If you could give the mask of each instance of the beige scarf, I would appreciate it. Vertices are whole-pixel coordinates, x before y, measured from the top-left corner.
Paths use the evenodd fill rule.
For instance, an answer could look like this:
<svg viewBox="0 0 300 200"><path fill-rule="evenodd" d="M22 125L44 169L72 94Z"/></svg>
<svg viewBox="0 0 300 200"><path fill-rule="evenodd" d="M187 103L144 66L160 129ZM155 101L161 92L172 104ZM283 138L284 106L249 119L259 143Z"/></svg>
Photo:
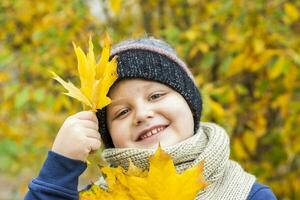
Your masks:
<svg viewBox="0 0 300 200"><path fill-rule="evenodd" d="M252 175L245 172L239 164L234 161L229 160L230 149L229 146L229 138L224 129L215 124L201 122L199 130L195 135L182 142L170 147L165 148L163 149L172 156L174 163L178 172L181 172L197 164L202 160L205 160L204 175L210 185L198 194L196 198L198 200L203 199L207 200L209 199L216 200L220 199L224 200L230 199L243 200L247 199L249 193L255 181L255 177ZM145 169L148 167L148 159L149 155L153 154L154 150L126 148L113 148L104 150L103 155L104 159L113 166L120 166L127 167L129 158L132 160L135 165Z"/></svg>

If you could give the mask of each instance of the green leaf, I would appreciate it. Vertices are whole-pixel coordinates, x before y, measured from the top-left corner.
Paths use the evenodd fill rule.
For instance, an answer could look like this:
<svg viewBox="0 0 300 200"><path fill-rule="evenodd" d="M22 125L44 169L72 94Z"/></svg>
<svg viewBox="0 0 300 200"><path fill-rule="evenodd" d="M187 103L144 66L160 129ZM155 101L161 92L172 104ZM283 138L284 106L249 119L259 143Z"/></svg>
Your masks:
<svg viewBox="0 0 300 200"><path fill-rule="evenodd" d="M220 71L221 73L225 73L228 69L230 65L232 58L232 56L229 56L225 57L225 58L222 62L220 66Z"/></svg>
<svg viewBox="0 0 300 200"><path fill-rule="evenodd" d="M33 95L34 100L37 102L41 102L45 97L45 93L44 89L41 88L36 90L35 91Z"/></svg>
<svg viewBox="0 0 300 200"><path fill-rule="evenodd" d="M19 94L18 92L15 98L15 107L18 109L22 107L28 102L29 98L29 90L28 88L24 88Z"/></svg>
<svg viewBox="0 0 300 200"><path fill-rule="evenodd" d="M211 68L215 61L215 59L216 53L214 52L210 52L206 54L205 54L203 58L202 57L201 65L202 67L207 68Z"/></svg>
<svg viewBox="0 0 300 200"><path fill-rule="evenodd" d="M0 53L0 68L1 68L9 64L14 58L13 54L7 54L1 55Z"/></svg>

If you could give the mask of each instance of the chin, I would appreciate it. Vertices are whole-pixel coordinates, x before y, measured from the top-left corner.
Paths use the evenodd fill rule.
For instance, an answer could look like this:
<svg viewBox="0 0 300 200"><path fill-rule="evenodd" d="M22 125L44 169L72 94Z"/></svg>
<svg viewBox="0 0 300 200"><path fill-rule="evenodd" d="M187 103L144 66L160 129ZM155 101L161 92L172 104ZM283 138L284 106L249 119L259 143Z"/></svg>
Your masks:
<svg viewBox="0 0 300 200"><path fill-rule="evenodd" d="M142 145L138 144L140 145L135 145L135 148L142 149L157 149L158 147L158 143L156 144L152 144Z"/></svg>

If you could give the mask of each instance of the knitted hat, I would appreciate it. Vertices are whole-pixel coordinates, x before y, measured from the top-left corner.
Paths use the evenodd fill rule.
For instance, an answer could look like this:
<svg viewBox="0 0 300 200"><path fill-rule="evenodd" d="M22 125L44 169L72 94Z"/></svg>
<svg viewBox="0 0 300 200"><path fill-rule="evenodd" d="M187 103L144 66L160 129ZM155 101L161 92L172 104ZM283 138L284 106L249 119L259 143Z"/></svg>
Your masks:
<svg viewBox="0 0 300 200"><path fill-rule="evenodd" d="M114 84L124 79L139 78L158 82L167 85L182 95L188 104L192 112L194 121L194 132L196 132L199 127L199 123L202 109L202 101L201 96L195 84L193 76L184 62L179 58L177 56L174 50L167 44L163 41L151 38L144 38L136 40L128 40L120 43L112 48L110 58L111 58L117 55L117 62L118 60L117 69L118 79ZM104 144L106 148L114 147L113 143L106 124L106 108L104 108L96 112L99 123L99 130Z"/></svg>

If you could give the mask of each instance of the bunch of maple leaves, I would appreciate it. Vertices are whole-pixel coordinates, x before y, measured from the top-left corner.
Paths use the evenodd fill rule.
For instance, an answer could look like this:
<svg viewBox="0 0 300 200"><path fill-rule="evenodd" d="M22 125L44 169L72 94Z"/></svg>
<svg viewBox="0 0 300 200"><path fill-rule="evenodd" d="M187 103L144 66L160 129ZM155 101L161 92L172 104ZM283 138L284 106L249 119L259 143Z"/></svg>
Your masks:
<svg viewBox="0 0 300 200"><path fill-rule="evenodd" d="M115 168L106 166L101 168L100 169L105 178L108 188L104 188L98 185L92 185L90 189L80 192L80 200L98 200L102 199L127 200L180 200L193 200L199 191L203 190L208 184L205 180L203 174L202 175L204 164L203 160L197 165L184 171L183 173L179 174L176 170L170 155L164 152L159 146L155 154L149 157L149 170L142 170L130 162L127 170L119 166Z"/></svg>
<svg viewBox="0 0 300 200"><path fill-rule="evenodd" d="M115 168L107 166L99 168L104 175L107 186L106 188L93 184L90 189L80 192L79 196L81 200L96 200L101 199L132 200L136 199L149 200L153 199L158 200L173 200L180 199L191 200L195 198L198 192L208 185L202 174L204 163L202 162L180 174L177 173L170 155L164 152L159 146L155 154L149 157L149 170L143 170L137 167L131 161L127 171L120 166ZM111 46L111 41L107 33L104 39L104 47L99 62L96 62L93 49L93 44L91 38L89 40L89 50L87 55L78 47L73 43L78 62L78 69L81 85L80 89L70 82L66 82L52 71L53 78L61 84L69 91L65 94L74 98L82 102L84 106L89 108L95 112L111 103L111 99L107 95L110 88L117 78L117 61L115 56L109 61L110 50Z"/></svg>
<svg viewBox="0 0 300 200"><path fill-rule="evenodd" d="M112 58L110 62L109 60L111 44L111 40L108 34L106 34L103 40L104 46L99 62L96 61L93 49L93 44L90 36L89 41L89 50L86 56L80 47L77 47L73 42L74 49L77 57L78 63L78 68L79 76L81 84L81 89L77 88L73 83L65 81L61 78L54 72L52 72L53 78L63 85L69 92L65 94L74 98L78 100L83 103L84 107L88 107L95 112L111 103L111 99L107 95L110 88L117 78L117 62L116 57Z"/></svg>

